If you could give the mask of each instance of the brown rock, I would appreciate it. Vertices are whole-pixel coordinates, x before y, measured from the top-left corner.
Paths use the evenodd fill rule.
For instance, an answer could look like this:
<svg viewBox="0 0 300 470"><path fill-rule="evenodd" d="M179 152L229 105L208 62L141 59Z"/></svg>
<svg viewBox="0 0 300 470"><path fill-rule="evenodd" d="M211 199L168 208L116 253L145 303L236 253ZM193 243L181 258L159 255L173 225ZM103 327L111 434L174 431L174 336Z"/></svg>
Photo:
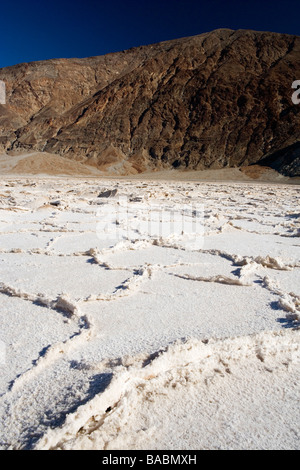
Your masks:
<svg viewBox="0 0 300 470"><path fill-rule="evenodd" d="M4 150L23 149L43 150L65 156L104 169L114 168L116 172L133 173L152 169L177 168L200 169L245 166L263 161L290 175L300 175L299 149L300 133L300 106L292 103L292 82L300 78L300 38L296 36L243 30L236 31L224 29L197 36L136 48L118 53L85 59L53 60L0 69L0 80L5 80L7 91L7 105L0 105L0 145Z"/></svg>

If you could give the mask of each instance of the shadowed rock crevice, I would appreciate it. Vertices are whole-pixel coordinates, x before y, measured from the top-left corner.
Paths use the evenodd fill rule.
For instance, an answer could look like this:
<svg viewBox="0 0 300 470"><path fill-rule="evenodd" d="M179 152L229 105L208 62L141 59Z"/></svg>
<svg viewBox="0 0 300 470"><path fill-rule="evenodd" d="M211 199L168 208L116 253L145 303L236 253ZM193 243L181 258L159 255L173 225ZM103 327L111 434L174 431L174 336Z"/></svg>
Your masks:
<svg viewBox="0 0 300 470"><path fill-rule="evenodd" d="M269 166L274 169L286 176L300 176L300 141L283 149L273 153L265 158L259 162L262 166L263 165Z"/></svg>

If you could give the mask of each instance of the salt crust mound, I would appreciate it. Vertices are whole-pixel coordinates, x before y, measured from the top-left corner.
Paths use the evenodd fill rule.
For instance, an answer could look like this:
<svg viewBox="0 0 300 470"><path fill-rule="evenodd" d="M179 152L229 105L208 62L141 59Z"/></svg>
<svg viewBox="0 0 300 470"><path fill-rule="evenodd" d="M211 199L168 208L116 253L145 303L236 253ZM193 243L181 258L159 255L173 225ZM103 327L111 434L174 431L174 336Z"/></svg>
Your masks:
<svg viewBox="0 0 300 470"><path fill-rule="evenodd" d="M119 367L112 382L105 392L77 410L74 414L68 416L65 424L61 429L49 431L37 445L36 449L151 449L178 448L183 449L241 447L245 448L292 447L298 445L295 433L297 426L299 391L297 384L300 377L299 363L300 357L300 333L294 332L266 333L220 341L212 340L205 342L191 340L184 344L175 344L152 360L147 357L127 358L127 366ZM282 408L288 404L286 393L291 398L288 411L289 426L281 429ZM267 440L262 433L269 423L272 427L272 437ZM268 382L272 387L272 393L266 397ZM259 423L255 422L259 408ZM231 423L235 415L235 428ZM273 415L270 420L270 409Z"/></svg>

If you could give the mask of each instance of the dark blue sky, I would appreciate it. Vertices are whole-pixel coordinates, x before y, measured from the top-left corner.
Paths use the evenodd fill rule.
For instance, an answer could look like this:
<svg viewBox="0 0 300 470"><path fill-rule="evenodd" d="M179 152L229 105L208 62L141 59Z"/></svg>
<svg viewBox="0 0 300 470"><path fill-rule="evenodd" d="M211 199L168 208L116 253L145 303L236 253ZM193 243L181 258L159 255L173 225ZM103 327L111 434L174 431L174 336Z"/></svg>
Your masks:
<svg viewBox="0 0 300 470"><path fill-rule="evenodd" d="M55 58L86 57L124 50L133 47L207 32L217 28L248 29L286 33L300 35L299 0L158 0L147 1L95 0L55 0L51 1L35 0L0 0L0 67L26 62Z"/></svg>

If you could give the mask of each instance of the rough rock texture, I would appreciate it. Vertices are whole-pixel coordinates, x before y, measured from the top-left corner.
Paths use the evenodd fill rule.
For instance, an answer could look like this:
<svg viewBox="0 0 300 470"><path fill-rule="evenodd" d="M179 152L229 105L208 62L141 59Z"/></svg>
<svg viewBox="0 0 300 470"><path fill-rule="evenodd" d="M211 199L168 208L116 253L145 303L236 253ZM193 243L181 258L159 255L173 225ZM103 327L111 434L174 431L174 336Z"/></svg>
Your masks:
<svg viewBox="0 0 300 470"><path fill-rule="evenodd" d="M290 176L300 175L299 149L300 133L300 106L292 103L292 82L300 78L300 37L273 33L223 29L197 36L140 47L118 53L84 59L61 59L26 64L0 69L0 80L6 81L7 105L0 105L0 148L6 151L20 149L45 151L62 155L103 169L112 168L121 173L168 168L180 168L199 169L243 166L263 161Z"/></svg>

